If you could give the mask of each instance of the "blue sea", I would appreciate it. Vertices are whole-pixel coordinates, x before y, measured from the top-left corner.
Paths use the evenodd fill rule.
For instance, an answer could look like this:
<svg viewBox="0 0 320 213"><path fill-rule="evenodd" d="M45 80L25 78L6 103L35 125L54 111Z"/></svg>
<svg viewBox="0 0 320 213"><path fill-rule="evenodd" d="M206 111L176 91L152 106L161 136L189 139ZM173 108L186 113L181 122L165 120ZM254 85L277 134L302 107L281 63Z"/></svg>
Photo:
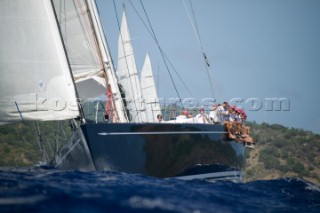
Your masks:
<svg viewBox="0 0 320 213"><path fill-rule="evenodd" d="M174 179L161 179L139 175L104 171L98 172L63 171L46 167L38 167L34 168L0 168L0 212L91 212L95 213L106 212L184 212L188 213L215 212L255 212L320 212L320 187L301 179L280 179L264 181L256 181L245 183L236 183L223 181L211 182L200 180L187 181Z"/></svg>

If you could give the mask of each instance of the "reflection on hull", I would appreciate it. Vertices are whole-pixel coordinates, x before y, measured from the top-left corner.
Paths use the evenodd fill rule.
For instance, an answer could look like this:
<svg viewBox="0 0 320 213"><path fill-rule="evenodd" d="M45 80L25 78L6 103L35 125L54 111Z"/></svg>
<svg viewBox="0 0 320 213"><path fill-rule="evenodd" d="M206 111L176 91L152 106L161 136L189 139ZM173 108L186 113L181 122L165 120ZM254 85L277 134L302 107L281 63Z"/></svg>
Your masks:
<svg viewBox="0 0 320 213"><path fill-rule="evenodd" d="M153 124L147 123L125 124L121 123L115 124L100 123L98 124L85 124L75 131L74 135L69 141L68 145L61 149L56 159L57 166L66 169L93 170L103 170L116 171L140 174L164 178L171 177L176 177L182 179L192 179L196 178L205 179L233 179L240 182L242 178L242 171L245 165L245 148L242 144L232 141L225 140L225 131L223 126L219 124L214 125L210 124Z"/></svg>

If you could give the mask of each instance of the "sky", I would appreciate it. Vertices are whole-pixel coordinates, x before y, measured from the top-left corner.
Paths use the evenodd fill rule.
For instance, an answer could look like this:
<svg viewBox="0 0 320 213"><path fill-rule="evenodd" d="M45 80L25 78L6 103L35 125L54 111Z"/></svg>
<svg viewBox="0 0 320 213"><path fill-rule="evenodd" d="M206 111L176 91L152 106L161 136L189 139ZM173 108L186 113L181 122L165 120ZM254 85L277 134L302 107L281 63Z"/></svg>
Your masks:
<svg viewBox="0 0 320 213"><path fill-rule="evenodd" d="M320 1L314 0L190 0L173 0L141 0L161 48L174 67L168 66L180 96L183 101L194 99L201 105L206 104L206 100L215 98L217 103L227 101L246 110L249 121L273 123L277 123L288 127L299 128L320 134L320 117L318 113L320 109L320 51ZM117 66L117 54L119 30L117 21L121 22L124 3L138 69L141 70L146 53L149 52L158 89L158 96L166 100L178 97L157 45L139 17L148 25L146 17L139 0L103 0L97 0L101 19L115 66ZM281 100L283 104L280 109L275 105L271 108L270 99ZM202 53L206 54L210 66L207 70ZM198 30L198 35L192 25L193 16ZM211 85L207 73L211 76ZM200 39L198 43L197 34ZM191 4L194 16L192 15ZM179 78L183 80L182 84Z"/></svg>

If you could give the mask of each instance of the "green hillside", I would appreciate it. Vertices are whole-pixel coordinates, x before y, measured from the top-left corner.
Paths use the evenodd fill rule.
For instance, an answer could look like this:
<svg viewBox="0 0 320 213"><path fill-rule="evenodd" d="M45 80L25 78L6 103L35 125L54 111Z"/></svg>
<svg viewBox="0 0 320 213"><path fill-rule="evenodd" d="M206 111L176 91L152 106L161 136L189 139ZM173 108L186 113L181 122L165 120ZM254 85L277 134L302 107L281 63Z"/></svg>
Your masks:
<svg viewBox="0 0 320 213"><path fill-rule="evenodd" d="M33 166L41 162L49 162L53 157L58 148L71 136L71 130L67 121L51 122L33 122L29 121L27 122L16 123L0 126L0 167L9 166L7 167L15 166L20 167L29 166ZM45 152L40 151L45 149Z"/></svg>
<svg viewBox="0 0 320 213"><path fill-rule="evenodd" d="M246 174L246 179L247 181L259 179L270 179L286 177L300 177L315 183L320 184L320 135L299 129L287 128L278 124L269 124L263 123L259 125L255 123L249 123L253 131L252 132L253 137L257 140L255 149L249 150L248 154Z"/></svg>
<svg viewBox="0 0 320 213"><path fill-rule="evenodd" d="M252 122L248 124L252 129L252 135L257 140L255 149L248 149L247 156L247 167L245 173L246 182L259 179L271 179L283 177L300 177L315 183L320 184L320 135L299 129L289 128L276 124L257 124ZM64 120L59 122L26 122L0 126L0 167L9 166L33 166L41 162L47 161L51 160L54 154L62 144L71 134L69 123ZM42 149L47 151L43 154L40 150ZM41 139L37 136L40 131Z"/></svg>

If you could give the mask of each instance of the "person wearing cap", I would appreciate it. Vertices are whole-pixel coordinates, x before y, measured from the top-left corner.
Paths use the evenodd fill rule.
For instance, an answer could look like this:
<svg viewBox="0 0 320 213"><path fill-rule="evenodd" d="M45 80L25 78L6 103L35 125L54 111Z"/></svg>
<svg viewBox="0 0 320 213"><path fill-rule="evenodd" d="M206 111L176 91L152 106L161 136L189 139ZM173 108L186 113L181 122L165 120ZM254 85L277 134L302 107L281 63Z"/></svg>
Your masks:
<svg viewBox="0 0 320 213"><path fill-rule="evenodd" d="M241 136L242 126L241 116L240 113L241 109L237 108L234 107L233 113L234 115L234 119L232 123L232 127L234 130L235 135L238 139L240 134Z"/></svg>
<svg viewBox="0 0 320 213"><path fill-rule="evenodd" d="M229 115L227 120L231 122L235 121L236 120L235 113L235 106L231 105L228 110L229 114L228 112Z"/></svg>
<svg viewBox="0 0 320 213"><path fill-rule="evenodd" d="M236 107L232 105L229 106L226 102L224 102L225 110L224 112L221 112L224 118L223 123L228 133L228 137L233 140L239 141L238 136L241 128L241 124L236 122Z"/></svg>
<svg viewBox="0 0 320 213"><path fill-rule="evenodd" d="M245 119L246 121L247 116L244 110L237 108L235 110L237 120L233 122L233 127L235 131L236 138L234 139L237 141L243 142L247 144L254 144L255 142L255 140L251 137L250 128L249 126L244 125ZM239 119L240 116L240 121Z"/></svg>
<svg viewBox="0 0 320 213"><path fill-rule="evenodd" d="M241 117L240 113L239 108L235 108L235 120L236 122L240 122L241 124L242 120L241 122Z"/></svg>
<svg viewBox="0 0 320 213"><path fill-rule="evenodd" d="M186 111L186 117L189 118L193 118L192 114L187 110Z"/></svg>
<svg viewBox="0 0 320 213"><path fill-rule="evenodd" d="M185 109L186 110L184 110L180 113L181 114L177 116L176 119L177 120L187 119L189 116L189 111Z"/></svg>
<svg viewBox="0 0 320 213"><path fill-rule="evenodd" d="M196 115L196 118L199 123L210 123L209 116L205 113L205 109L203 105L202 107L199 108L199 114Z"/></svg>

